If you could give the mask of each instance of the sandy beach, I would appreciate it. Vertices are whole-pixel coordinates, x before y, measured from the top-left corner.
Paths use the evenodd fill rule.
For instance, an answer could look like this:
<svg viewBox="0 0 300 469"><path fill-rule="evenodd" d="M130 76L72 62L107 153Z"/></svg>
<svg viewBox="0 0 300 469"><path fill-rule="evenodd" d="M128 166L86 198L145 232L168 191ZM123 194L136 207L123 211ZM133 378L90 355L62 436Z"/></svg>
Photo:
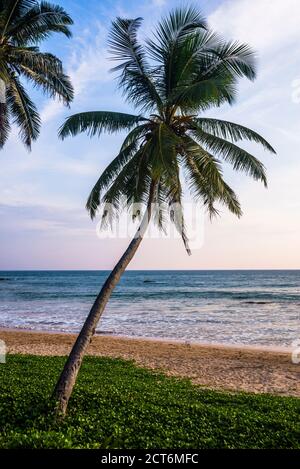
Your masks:
<svg viewBox="0 0 300 469"><path fill-rule="evenodd" d="M190 378L193 383L213 389L262 393L270 393L279 395L300 396L300 366L292 363L290 352L286 351L267 350L255 348L200 345L167 341L143 339L136 339L112 336L104 336L98 335L93 338L88 350L89 355L116 357L132 360L138 365L152 369L162 371L168 375ZM9 353L45 355L65 355L69 353L76 336L72 334L40 332L2 329L0 333L0 338L6 342Z"/></svg>

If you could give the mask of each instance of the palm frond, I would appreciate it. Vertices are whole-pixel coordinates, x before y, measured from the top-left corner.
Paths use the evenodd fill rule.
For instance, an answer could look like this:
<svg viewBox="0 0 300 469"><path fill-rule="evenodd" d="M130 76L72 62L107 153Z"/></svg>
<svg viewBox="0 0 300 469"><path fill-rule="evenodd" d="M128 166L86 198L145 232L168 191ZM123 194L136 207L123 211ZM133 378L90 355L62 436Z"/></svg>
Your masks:
<svg viewBox="0 0 300 469"><path fill-rule="evenodd" d="M162 176L157 182L155 194L155 209L153 212L153 221L156 226L162 231L166 234L166 219L168 211L167 197L168 197L167 187L165 185Z"/></svg>
<svg viewBox="0 0 300 469"><path fill-rule="evenodd" d="M179 87L174 88L169 98L169 104L180 109L183 112L196 112L203 111L211 107L220 105L225 102L231 104L234 102L236 95L236 86L228 76L224 75L214 76L205 78L201 76L196 78L193 82L178 86Z"/></svg>
<svg viewBox="0 0 300 469"><path fill-rule="evenodd" d="M140 126L131 131L124 141L119 154L112 161L106 168L103 172L98 180L94 186L88 198L87 202L86 207L89 212L92 219L95 217L97 211L100 204L101 196L103 191L109 187L112 182L118 175L131 158L136 151L138 144L139 140L139 136L143 131L143 126Z"/></svg>
<svg viewBox="0 0 300 469"><path fill-rule="evenodd" d="M210 217L217 215L218 211L214 205L218 202L224 204L232 213L239 217L242 215L240 204L236 195L232 189L227 185L223 178L220 162L212 155L204 149L190 137L185 137L185 150L183 154L183 161L187 172L190 189L193 195L203 201L204 205L208 210Z"/></svg>
<svg viewBox="0 0 300 469"><path fill-rule="evenodd" d="M245 77L252 81L256 78L256 55L252 48L246 44L242 44L237 41L233 41L231 42L225 42L217 44L211 51L212 59L206 72L208 74L215 70L219 70L221 72L225 71L235 78L240 78Z"/></svg>
<svg viewBox="0 0 300 469"><path fill-rule="evenodd" d="M18 73L23 75L32 82L34 86L42 87L43 91L49 96L53 98L56 97L62 100L67 106L72 101L74 93L72 85L68 76L64 74L62 64L58 58L52 54L38 52L36 47L27 48L19 47L11 50L8 55L8 59Z"/></svg>
<svg viewBox="0 0 300 469"><path fill-rule="evenodd" d="M34 104L31 100L17 77L14 77L11 81L7 91L7 100L8 106L14 118L14 122L20 127L20 135L22 140L28 149L30 149L32 141L38 137L40 128L40 117Z"/></svg>
<svg viewBox="0 0 300 469"><path fill-rule="evenodd" d="M70 103L73 99L74 95L74 90L70 80L68 76L63 73L53 73L49 72L46 74L41 73L37 73L21 65L20 68L23 74L27 79L31 81L34 87L41 87L44 93L51 98L56 98L60 101L62 101L65 105L69 107Z"/></svg>
<svg viewBox="0 0 300 469"><path fill-rule="evenodd" d="M156 30L153 40L147 40L147 49L150 57L163 66L159 70L160 74L158 87L163 90L165 99L168 99L171 92L178 80L178 74L183 67L182 62L180 65L180 57L184 59L184 52L180 55L181 43L187 36L196 34L199 30L208 28L205 20L199 11L191 7L188 8L177 8L172 11L169 16L163 19L159 24Z"/></svg>
<svg viewBox="0 0 300 469"><path fill-rule="evenodd" d="M149 124L147 123L145 124L139 125L130 131L124 140L122 144L120 152L121 151L122 151L128 147L130 145L134 143L135 143L137 147L141 139L145 137L147 132L149 131Z"/></svg>
<svg viewBox="0 0 300 469"><path fill-rule="evenodd" d="M195 33L185 36L176 47L176 54L174 54L173 74L175 78L172 78L172 89L181 85L185 85L192 82L194 77L199 76L199 72L203 65L203 59L210 55L210 50L216 46L220 39L215 33L205 29L200 29Z"/></svg>
<svg viewBox="0 0 300 469"><path fill-rule="evenodd" d="M242 140L254 141L255 142L262 145L264 148L272 153L276 154L276 152L272 146L261 136L256 132L244 126L231 122L218 119L208 118L193 118L194 122L205 132L212 134L212 135L226 139L230 139L235 142Z"/></svg>
<svg viewBox="0 0 300 469"><path fill-rule="evenodd" d="M181 237L188 255L191 255L191 251L189 247L189 243L188 238L186 231L186 227L185 223L183 206L182 201L182 195L183 193L179 173L179 169L177 165L177 175L176 182L168 193L169 207L170 218Z"/></svg>
<svg viewBox="0 0 300 469"><path fill-rule="evenodd" d="M62 33L69 37L70 33L69 27L72 23L72 20L62 7L47 2L43 0L1 0L0 5L0 78L5 84L7 92L6 102L0 117L2 124L2 144L7 137L9 129L9 122L14 122L20 129L19 133L26 147L30 149L32 141L36 139L39 133L40 119L36 108L22 84L22 78L29 80L34 87L40 87L44 93L52 98L58 98L68 107L74 96L73 88L69 78L64 72L61 60L52 54L40 51L38 44L41 40L45 39L53 32Z"/></svg>
<svg viewBox="0 0 300 469"><path fill-rule="evenodd" d="M106 227L110 221L114 219L118 212L124 208L124 203L128 208L137 201L141 204L144 200L147 204L151 179L147 166L149 141L144 146L140 148L124 166L114 179L110 187L103 195L100 203L104 205L104 215L102 218L102 226ZM139 171L140 164L143 164L143 171ZM142 181L138 180L142 174ZM139 191L138 197L137 195L137 191ZM105 216L109 213L109 217Z"/></svg>
<svg viewBox="0 0 300 469"><path fill-rule="evenodd" d="M185 38L181 46L177 48L176 53L175 68L182 71L182 77L178 76L174 71L172 74L172 89L168 96L168 104L180 107L183 111L188 110L196 111L205 109L211 106L218 106L224 102L233 103L235 99L237 78L244 76L252 80L255 76L255 60L254 53L251 48L246 45L237 43L224 43L216 34L210 37L209 33L198 32L197 36ZM201 37L204 33L204 42L201 48ZM184 57L189 58L184 66ZM199 42L199 53L198 50L198 40Z"/></svg>
<svg viewBox="0 0 300 469"><path fill-rule="evenodd" d="M103 172L94 186L89 196L86 204L86 208L89 212L92 219L94 218L98 209L100 204L101 196L102 191L106 189L119 173L123 167L130 159L134 147L135 146L131 145L117 155L107 167Z"/></svg>
<svg viewBox="0 0 300 469"><path fill-rule="evenodd" d="M156 29L153 40L147 40L148 45L147 49L151 57L161 63L165 64L167 59L172 63L172 54L176 51L176 47L186 35L195 33L199 29L207 29L207 23L205 19L198 10L192 7L184 8L183 6L175 9L166 17L161 20Z"/></svg>
<svg viewBox="0 0 300 469"><path fill-rule="evenodd" d="M6 34L7 30L10 24L12 24L25 14L32 8L36 5L36 0L5 0L0 5L0 15L1 35L3 39Z"/></svg>
<svg viewBox="0 0 300 469"><path fill-rule="evenodd" d="M151 165L153 178L156 179L163 175L165 183L171 186L176 178L177 168L177 146L180 145L181 141L180 137L175 134L165 123L161 122L153 129L150 144L151 142Z"/></svg>
<svg viewBox="0 0 300 469"><path fill-rule="evenodd" d="M32 43L36 44L36 43L49 37L51 33L56 32L61 33L71 38L71 32L69 26L73 24L73 22L71 18L61 6L42 1L38 4L36 3L25 14L8 26L6 34L12 38L13 42L18 45L22 45Z"/></svg>
<svg viewBox="0 0 300 469"><path fill-rule="evenodd" d="M112 22L112 27L110 33L108 42L109 46L109 50L112 56L112 59L121 62L118 66L114 67L115 71L125 68L142 73L144 73L146 66L144 62L145 60L145 53L143 47L137 42L137 32L142 22L142 18L128 19L123 19L118 17L115 21Z"/></svg>
<svg viewBox="0 0 300 469"><path fill-rule="evenodd" d="M238 171L242 171L251 176L253 179L262 181L266 188L267 186L267 181L265 167L258 159L245 150L232 143L214 135L209 134L198 128L192 131L192 134L213 153L221 157L232 165L234 170Z"/></svg>
<svg viewBox="0 0 300 469"><path fill-rule="evenodd" d="M7 61L15 67L20 73L27 70L31 71L37 74L41 74L47 76L50 74L61 74L63 71L62 62L55 55L48 53L43 53L39 51L37 47L14 47L10 48L7 54Z"/></svg>
<svg viewBox="0 0 300 469"><path fill-rule="evenodd" d="M146 55L144 49L137 39L137 32L142 20L141 18L131 19L127 19L117 18L112 24L112 26L108 41L112 59L122 63L112 69L112 71L120 71L119 81L119 85L122 89L128 101L133 103L138 107L144 110L150 110L155 108L162 109L162 102L151 76L151 71L149 66L146 61Z"/></svg>

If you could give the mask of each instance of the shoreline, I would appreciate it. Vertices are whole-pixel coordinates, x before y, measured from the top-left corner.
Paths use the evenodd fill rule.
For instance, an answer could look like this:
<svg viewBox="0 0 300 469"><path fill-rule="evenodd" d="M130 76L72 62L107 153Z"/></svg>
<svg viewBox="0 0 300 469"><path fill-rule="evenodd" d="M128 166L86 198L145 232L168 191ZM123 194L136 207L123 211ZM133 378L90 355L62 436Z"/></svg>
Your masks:
<svg viewBox="0 0 300 469"><path fill-rule="evenodd" d="M94 336L92 341L88 348L87 355L117 358L132 360L139 366L162 372L170 376L190 379L193 383L210 389L262 393L269 393L284 396L295 396L300 397L300 366L292 363L290 350L273 350L254 347L217 345L211 344L198 344L190 342L180 342L172 340L158 340L154 338L132 338L103 334L99 334ZM26 330L0 328L0 339L4 340L10 353L22 354L66 356L70 351L77 334L66 333L30 331Z"/></svg>
<svg viewBox="0 0 300 469"><path fill-rule="evenodd" d="M292 347L278 346L271 346L256 344L246 344L236 343L238 344L229 343L197 341L188 339L180 339L164 337L132 336L127 335L102 332L96 332L94 337L106 337L116 339L123 339L137 341L144 341L164 343L175 344L189 346L196 346L204 348L223 349L243 350L248 351L266 352L287 354L290 355L292 351ZM41 330L25 328L1 327L0 325L0 336L2 332L17 332L39 334L48 334L72 336L73 337L77 336L79 332L72 332L48 330Z"/></svg>

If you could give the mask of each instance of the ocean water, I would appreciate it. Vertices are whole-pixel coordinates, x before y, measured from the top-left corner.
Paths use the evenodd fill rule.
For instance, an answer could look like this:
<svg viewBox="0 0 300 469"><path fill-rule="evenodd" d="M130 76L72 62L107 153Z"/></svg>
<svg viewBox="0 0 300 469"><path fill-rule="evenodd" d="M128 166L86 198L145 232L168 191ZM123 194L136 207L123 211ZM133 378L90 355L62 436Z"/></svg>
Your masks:
<svg viewBox="0 0 300 469"><path fill-rule="evenodd" d="M107 307L97 329L99 333L126 335L136 337L168 338L198 342L291 347L293 341L300 339L300 271L236 271L129 271L124 274ZM90 308L108 273L103 271L3 271L0 274L0 327L27 328L25 329L75 332L79 331Z"/></svg>

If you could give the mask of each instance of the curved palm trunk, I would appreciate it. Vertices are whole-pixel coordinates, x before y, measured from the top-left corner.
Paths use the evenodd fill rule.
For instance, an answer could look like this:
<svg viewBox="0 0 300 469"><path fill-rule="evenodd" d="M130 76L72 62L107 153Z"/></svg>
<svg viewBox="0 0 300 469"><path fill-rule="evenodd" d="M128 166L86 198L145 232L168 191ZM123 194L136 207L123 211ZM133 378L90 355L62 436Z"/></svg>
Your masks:
<svg viewBox="0 0 300 469"><path fill-rule="evenodd" d="M154 199L155 183L152 181L150 189L149 200L147 210L137 231L135 236L122 256L108 277L95 301L93 306L79 334L65 365L54 390L53 395L57 402L57 414L65 416L69 399L72 393L81 364L87 348L95 332L96 327L110 297L121 276L132 259L138 248L143 238L151 217L151 206Z"/></svg>

